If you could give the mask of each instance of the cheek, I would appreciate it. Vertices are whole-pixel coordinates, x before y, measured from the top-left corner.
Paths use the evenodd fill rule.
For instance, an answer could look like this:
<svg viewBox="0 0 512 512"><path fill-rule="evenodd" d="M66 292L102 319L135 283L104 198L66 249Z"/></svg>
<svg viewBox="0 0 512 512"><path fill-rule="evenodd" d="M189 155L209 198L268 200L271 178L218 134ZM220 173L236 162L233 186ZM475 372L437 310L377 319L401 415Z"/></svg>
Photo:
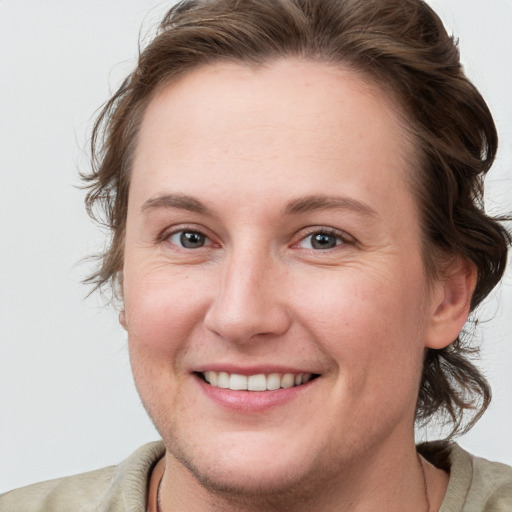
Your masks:
<svg viewBox="0 0 512 512"><path fill-rule="evenodd" d="M330 279L326 279L322 286L318 287L319 291L303 298L296 309L304 324L309 322L309 327L326 352L342 366L365 369L376 366L375 375L395 368L398 373L409 358L415 373L422 360L425 317L424 311L426 306L422 286L417 277L415 283L411 283L406 273L393 272L391 266L387 273L375 272L367 267L346 272L342 272Z"/></svg>
<svg viewBox="0 0 512 512"><path fill-rule="evenodd" d="M125 276L125 299L126 325L131 366L136 386L149 415L160 425L168 421L166 410L175 408L179 400L180 381L187 375L182 362L189 346L189 342L194 336L194 330L199 328L204 308L204 295L199 293L200 287L185 275L156 267L150 272L133 268Z"/></svg>
<svg viewBox="0 0 512 512"><path fill-rule="evenodd" d="M196 275L185 272L155 267L149 272L143 272L139 273L135 270L125 276L125 303L126 321L130 346L139 346L140 352L146 351L154 357L163 356L167 357L183 349L194 330L201 324L208 304L208 291L207 280Z"/></svg>

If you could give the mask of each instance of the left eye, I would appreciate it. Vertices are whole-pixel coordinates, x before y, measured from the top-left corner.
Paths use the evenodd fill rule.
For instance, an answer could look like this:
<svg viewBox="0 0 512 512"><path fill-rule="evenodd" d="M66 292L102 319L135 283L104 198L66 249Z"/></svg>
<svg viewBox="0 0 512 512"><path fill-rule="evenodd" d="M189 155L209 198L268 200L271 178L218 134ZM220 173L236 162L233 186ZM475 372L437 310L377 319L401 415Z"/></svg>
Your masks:
<svg viewBox="0 0 512 512"><path fill-rule="evenodd" d="M204 246L208 240L206 236L200 232L187 230L183 230L174 233L167 239L173 244L188 249L200 248Z"/></svg>
<svg viewBox="0 0 512 512"><path fill-rule="evenodd" d="M323 250L331 249L345 242L341 236L342 235L326 232L319 231L311 234L307 236L299 242L298 246L306 249Z"/></svg>

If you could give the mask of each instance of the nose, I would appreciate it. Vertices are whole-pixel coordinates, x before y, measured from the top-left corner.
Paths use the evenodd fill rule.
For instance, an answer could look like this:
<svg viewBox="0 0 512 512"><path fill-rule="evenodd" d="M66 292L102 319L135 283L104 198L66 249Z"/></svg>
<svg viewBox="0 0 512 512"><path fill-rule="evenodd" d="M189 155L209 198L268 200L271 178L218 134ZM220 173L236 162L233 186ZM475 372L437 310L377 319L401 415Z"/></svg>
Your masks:
<svg viewBox="0 0 512 512"><path fill-rule="evenodd" d="M284 334L290 326L290 316L287 306L285 290L286 272L281 268L279 263L267 254L257 253L249 249L245 251L242 250L232 254L224 262L219 278L215 296L205 316L204 323L208 329L228 341L235 343L244 343L255 339L268 338Z"/></svg>

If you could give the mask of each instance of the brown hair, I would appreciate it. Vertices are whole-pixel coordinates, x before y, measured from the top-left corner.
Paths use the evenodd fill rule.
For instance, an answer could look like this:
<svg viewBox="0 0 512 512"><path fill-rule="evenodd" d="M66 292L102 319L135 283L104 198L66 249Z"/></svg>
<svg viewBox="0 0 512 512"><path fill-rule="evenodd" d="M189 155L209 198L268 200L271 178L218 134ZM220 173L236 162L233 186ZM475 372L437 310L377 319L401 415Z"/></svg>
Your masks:
<svg viewBox="0 0 512 512"><path fill-rule="evenodd" d="M414 188L421 210L425 265L431 277L440 268L438 254L459 256L472 262L477 268L477 283L472 299L472 310L483 300L500 280L505 268L510 237L501 224L483 212L483 177L492 165L497 149L497 134L491 114L483 98L463 74L456 43L446 32L439 17L421 0L190 0L179 3L166 14L155 37L140 54L137 66L101 111L92 134L92 171L84 176L89 190L86 200L88 213L111 229L111 244L101 256L99 269L87 280L98 288L110 282L116 289L123 264L123 250L131 164L139 126L146 106L158 88L199 66L221 60L258 64L288 56L298 56L351 67L390 90L403 107L420 155L421 164L414 176ZM460 336L443 350L427 350L417 405L417 420L422 424L439 412L452 423L452 435L470 428L489 405L491 394L488 383L470 360L470 349ZM464 425L465 410L473 411L473 419ZM95 213L97 206L102 213L98 218Z"/></svg>

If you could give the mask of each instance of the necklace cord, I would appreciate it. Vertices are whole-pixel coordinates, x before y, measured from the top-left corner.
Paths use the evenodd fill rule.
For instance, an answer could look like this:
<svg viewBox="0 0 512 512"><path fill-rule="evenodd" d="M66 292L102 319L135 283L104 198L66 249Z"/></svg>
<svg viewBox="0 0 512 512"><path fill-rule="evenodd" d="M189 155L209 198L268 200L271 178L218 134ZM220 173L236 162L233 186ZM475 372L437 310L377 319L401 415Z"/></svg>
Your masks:
<svg viewBox="0 0 512 512"><path fill-rule="evenodd" d="M429 496L428 487L424 466L421 457L417 451L417 457L421 472L423 480L424 492L424 494L426 506L425 512L429 512L430 510L430 503Z"/></svg>

